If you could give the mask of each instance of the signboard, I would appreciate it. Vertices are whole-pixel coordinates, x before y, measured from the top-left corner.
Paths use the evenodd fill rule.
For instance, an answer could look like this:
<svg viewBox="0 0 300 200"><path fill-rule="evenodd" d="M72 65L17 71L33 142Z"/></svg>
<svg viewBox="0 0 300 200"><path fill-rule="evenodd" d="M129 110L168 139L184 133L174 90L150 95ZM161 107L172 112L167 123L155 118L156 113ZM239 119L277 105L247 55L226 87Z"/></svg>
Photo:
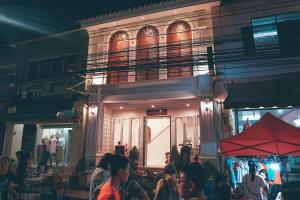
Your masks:
<svg viewBox="0 0 300 200"><path fill-rule="evenodd" d="M167 115L167 109L165 108L161 108L157 109L151 109L147 110L147 116L154 116Z"/></svg>

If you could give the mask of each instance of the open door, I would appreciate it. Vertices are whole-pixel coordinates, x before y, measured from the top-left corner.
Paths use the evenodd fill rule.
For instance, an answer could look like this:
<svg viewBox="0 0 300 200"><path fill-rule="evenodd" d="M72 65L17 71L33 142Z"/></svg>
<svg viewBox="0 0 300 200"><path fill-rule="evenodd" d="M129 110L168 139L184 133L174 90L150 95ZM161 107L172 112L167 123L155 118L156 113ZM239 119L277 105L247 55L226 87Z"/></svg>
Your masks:
<svg viewBox="0 0 300 200"><path fill-rule="evenodd" d="M144 163L146 167L156 167L161 168L165 166L165 157L166 159L165 153L170 152L171 134L171 128L170 130L171 121L170 117L146 117L145 122L144 139L145 149L144 153L145 163Z"/></svg>

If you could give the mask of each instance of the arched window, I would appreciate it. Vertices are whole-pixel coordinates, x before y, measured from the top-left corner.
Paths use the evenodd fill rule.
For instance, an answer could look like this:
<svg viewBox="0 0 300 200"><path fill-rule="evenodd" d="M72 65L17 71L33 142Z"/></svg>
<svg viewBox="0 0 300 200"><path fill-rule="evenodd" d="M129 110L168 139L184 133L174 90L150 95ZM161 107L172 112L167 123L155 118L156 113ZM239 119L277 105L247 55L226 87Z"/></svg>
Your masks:
<svg viewBox="0 0 300 200"><path fill-rule="evenodd" d="M137 37L137 43L136 64L136 81L145 80L151 80L158 79L159 77L159 64L158 60L159 54L159 50L158 46L159 40L159 35L158 31L155 27L151 26L146 26L139 31Z"/></svg>
<svg viewBox="0 0 300 200"><path fill-rule="evenodd" d="M120 83L124 83L128 82L128 70L122 70L118 69L115 71L111 68L117 68L121 67L125 68L128 67L129 61L129 37L127 33L123 31L119 31L119 32L114 33L110 40L109 45L109 49L108 66L109 68L108 73L108 77L107 82L111 84Z"/></svg>
<svg viewBox="0 0 300 200"><path fill-rule="evenodd" d="M168 71L168 78L183 77L192 76L193 72L192 44L191 29L188 23L181 21L176 21L169 26L167 30L167 49Z"/></svg>

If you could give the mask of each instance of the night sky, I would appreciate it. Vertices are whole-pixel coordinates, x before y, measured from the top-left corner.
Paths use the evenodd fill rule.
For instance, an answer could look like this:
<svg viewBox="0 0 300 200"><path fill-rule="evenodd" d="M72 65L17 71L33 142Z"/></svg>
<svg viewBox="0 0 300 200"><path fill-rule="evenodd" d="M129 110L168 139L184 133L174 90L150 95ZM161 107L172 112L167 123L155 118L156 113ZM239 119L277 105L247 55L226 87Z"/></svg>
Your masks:
<svg viewBox="0 0 300 200"><path fill-rule="evenodd" d="M54 33L72 29L80 27L77 20L96 16L103 14L149 4L164 1L162 0L72 0L74 1L68 0L0 0L0 25L1 29L0 34L0 45L3 46L14 42L26 40Z"/></svg>

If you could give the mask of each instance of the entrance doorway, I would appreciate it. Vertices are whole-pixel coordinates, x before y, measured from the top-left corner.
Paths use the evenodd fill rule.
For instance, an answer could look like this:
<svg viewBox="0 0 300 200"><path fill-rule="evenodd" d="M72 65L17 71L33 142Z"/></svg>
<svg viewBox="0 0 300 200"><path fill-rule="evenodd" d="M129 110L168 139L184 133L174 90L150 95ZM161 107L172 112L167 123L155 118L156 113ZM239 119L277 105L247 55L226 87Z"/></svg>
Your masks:
<svg viewBox="0 0 300 200"><path fill-rule="evenodd" d="M144 154L145 162L145 166L148 167L157 167L161 168L165 166L165 157L166 159L165 153L170 152L171 134L171 127L170 129L171 122L171 118L169 117L146 117L145 120L144 140L145 148Z"/></svg>

